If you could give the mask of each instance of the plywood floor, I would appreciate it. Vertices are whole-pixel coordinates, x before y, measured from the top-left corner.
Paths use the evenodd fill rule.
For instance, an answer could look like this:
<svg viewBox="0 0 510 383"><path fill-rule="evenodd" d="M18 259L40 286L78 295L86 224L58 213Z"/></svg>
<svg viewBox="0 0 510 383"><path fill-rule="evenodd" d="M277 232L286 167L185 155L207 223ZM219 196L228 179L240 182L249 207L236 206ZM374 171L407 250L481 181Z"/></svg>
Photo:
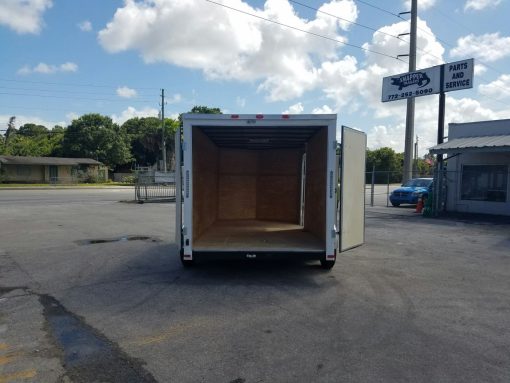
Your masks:
<svg viewBox="0 0 510 383"><path fill-rule="evenodd" d="M303 230L302 226L294 224L279 222L255 220L226 220L222 221L217 221L199 238L194 243L192 248L196 251L219 251L223 250L232 251L244 251L248 250L259 251L299 251L303 252L314 251L324 251L325 247L322 241L310 233Z"/></svg>

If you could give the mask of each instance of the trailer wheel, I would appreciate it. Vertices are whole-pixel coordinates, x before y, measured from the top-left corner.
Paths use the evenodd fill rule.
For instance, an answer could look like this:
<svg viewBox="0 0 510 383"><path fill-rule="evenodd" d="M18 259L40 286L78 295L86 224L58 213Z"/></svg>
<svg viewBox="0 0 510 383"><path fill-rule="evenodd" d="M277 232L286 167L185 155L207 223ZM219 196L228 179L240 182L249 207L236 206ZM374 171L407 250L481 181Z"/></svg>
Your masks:
<svg viewBox="0 0 510 383"><path fill-rule="evenodd" d="M331 261L331 260L322 259L320 260L321 266L322 268L328 270L332 269L332 268L335 264L335 260Z"/></svg>

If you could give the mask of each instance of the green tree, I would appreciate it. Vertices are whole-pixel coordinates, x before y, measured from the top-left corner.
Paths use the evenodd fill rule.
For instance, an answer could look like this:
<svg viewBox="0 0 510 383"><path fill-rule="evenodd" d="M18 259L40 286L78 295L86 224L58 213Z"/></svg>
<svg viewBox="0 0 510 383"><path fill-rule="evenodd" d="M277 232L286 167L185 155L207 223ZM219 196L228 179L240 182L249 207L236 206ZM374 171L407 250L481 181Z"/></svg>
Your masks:
<svg viewBox="0 0 510 383"><path fill-rule="evenodd" d="M20 135L22 135L26 137L35 137L43 135L48 135L49 131L46 127L42 125L38 125L31 123L27 123L25 124L19 128L18 133Z"/></svg>
<svg viewBox="0 0 510 383"><path fill-rule="evenodd" d="M366 171L367 173L367 182L371 182L371 173L374 167L376 171L375 178L375 183L387 183L389 174L389 182L401 182L402 176L403 153L397 153L391 148L385 147L374 150L367 149Z"/></svg>
<svg viewBox="0 0 510 383"><path fill-rule="evenodd" d="M126 121L122 126L126 131L131 147L131 152L137 164L143 166L153 165L159 161L162 157L161 138L161 120L155 117L145 117L140 118L136 117ZM175 132L179 125L178 121L167 118L165 120L165 141L167 153L167 161L171 159L174 147L174 138Z"/></svg>
<svg viewBox="0 0 510 383"><path fill-rule="evenodd" d="M222 112L219 108L215 107L199 106L195 106L187 113L208 114L222 114ZM178 118L179 124L181 127L182 125L182 114L180 114Z"/></svg>
<svg viewBox="0 0 510 383"><path fill-rule="evenodd" d="M80 157L96 159L102 162L111 168L127 163L131 160L131 156L128 138L125 129L112 122L111 118L97 114L86 114L77 119L73 120L64 133L62 145L62 151L64 156L73 157Z"/></svg>

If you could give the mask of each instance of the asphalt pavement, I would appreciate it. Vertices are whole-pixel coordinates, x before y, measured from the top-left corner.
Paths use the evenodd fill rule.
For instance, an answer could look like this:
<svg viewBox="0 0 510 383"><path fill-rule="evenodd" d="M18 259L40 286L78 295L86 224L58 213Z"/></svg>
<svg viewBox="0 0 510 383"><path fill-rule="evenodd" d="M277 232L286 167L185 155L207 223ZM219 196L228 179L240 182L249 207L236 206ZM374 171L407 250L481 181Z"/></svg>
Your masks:
<svg viewBox="0 0 510 383"><path fill-rule="evenodd" d="M411 208L366 207L366 245L340 255L334 268L329 272L320 269L317 263L285 262L226 262L202 263L191 269L182 269L173 241L175 205L171 203L134 204L117 201L133 199L133 190L14 191L0 190L0 382L272 382L510 382L510 224L499 221L454 218L424 219Z"/></svg>

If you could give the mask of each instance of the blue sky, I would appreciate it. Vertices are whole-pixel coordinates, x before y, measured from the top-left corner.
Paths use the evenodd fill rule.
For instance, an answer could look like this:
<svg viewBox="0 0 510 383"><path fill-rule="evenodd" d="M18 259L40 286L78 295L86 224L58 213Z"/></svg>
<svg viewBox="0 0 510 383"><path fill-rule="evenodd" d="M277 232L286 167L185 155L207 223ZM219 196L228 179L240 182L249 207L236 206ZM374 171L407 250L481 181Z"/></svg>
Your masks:
<svg viewBox="0 0 510 383"><path fill-rule="evenodd" d="M410 9L409 1L343 0L335 1L295 0L215 0L211 2L204 0L0 0L0 43L3 49L0 64L0 129L5 129L10 116L17 116L17 126L27 122L42 123L50 128L56 124L69 124L73 118L91 111L110 116L120 123L133 116L158 115L160 89L164 87L167 98L166 115L170 116L187 111L194 105L215 106L232 113L338 113L338 125L345 125L366 131L370 148L388 146L403 151L405 123L405 101L380 103L382 77L407 71L407 59L395 60L395 55L408 53L407 37L394 38L409 29L406 15L399 19L398 13ZM419 20L417 68L474 57L476 66L474 89L447 93L446 123L510 118L510 5L508 0L419 0ZM438 95L417 98L415 132L420 138L420 156L436 141ZM297 29L292 29L272 23L269 19Z"/></svg>

